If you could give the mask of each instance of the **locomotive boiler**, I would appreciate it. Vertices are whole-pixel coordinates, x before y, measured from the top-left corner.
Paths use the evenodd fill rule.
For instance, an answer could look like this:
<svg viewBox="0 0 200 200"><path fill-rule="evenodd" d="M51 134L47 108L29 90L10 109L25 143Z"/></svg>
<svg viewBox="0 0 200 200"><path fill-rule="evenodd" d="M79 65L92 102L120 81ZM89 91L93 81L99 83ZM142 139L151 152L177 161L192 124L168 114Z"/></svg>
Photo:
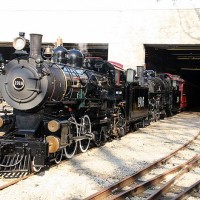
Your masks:
<svg viewBox="0 0 200 200"><path fill-rule="evenodd" d="M42 35L38 34L30 34L30 51L28 55L24 50L26 40L22 34L14 40L15 53L16 58L12 60L1 70L0 75L1 86L0 90L4 99L13 109L12 115L6 113L0 117L1 136L0 139L0 172L22 172L39 171L43 167L48 166L51 161L60 162L63 157L72 158L77 151L86 152L92 141L94 145L98 146L109 140L120 137L130 130L134 127L144 126L144 121L147 117L148 113L148 88L137 79L134 70L130 69L125 72L121 67L114 63L98 59L93 63L88 57L83 64L83 55L80 51L73 49L68 51L61 45L54 49L54 53L52 59L46 58L42 50Z"/></svg>

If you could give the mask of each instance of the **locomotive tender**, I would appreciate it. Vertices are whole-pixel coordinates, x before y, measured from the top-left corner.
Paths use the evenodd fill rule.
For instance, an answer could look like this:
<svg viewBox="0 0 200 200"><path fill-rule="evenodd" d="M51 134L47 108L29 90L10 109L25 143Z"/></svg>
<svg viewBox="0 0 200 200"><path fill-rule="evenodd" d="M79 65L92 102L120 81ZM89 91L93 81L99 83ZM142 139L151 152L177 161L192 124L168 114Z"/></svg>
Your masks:
<svg viewBox="0 0 200 200"><path fill-rule="evenodd" d="M0 172L21 172L40 171L41 168L48 166L51 161L60 162L63 156L67 158L72 158L77 151L86 152L92 142L98 147L109 140L123 136L128 132L137 128L145 126L145 121L156 120L165 114L170 115L172 111L173 87L167 76L161 75L159 77L150 71L144 71L144 67L137 67L137 73L132 69L123 70L122 66L117 63L105 61L101 59L88 57L84 59L83 55L80 51L73 49L68 51L61 45L55 48L52 59L47 59L41 51L42 35L38 34L30 34L30 50L29 54L23 51L25 39L22 35L16 38L14 42L17 57L7 63L5 67L0 70L0 79L1 83L0 90L4 99L9 105L13 107L13 114L4 113L0 118L1 135L0 140Z"/></svg>

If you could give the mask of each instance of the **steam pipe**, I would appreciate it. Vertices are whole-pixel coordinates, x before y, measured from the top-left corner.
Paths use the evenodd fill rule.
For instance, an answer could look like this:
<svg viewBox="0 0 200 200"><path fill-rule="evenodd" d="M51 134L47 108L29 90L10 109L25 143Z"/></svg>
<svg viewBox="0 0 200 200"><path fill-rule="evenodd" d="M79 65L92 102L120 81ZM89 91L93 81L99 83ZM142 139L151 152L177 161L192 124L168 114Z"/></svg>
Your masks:
<svg viewBox="0 0 200 200"><path fill-rule="evenodd" d="M139 85L144 86L144 66L137 66L137 75L139 79Z"/></svg>

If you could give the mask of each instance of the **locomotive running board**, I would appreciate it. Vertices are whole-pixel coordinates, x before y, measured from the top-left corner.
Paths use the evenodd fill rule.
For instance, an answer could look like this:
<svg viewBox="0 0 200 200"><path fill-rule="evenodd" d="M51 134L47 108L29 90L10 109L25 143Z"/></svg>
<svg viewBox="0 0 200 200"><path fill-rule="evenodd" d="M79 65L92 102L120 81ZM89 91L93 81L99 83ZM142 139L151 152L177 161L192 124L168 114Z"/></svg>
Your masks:
<svg viewBox="0 0 200 200"><path fill-rule="evenodd" d="M15 154L13 155L7 155L0 159L0 176L6 178L16 178L27 175L31 172L30 165L31 167L31 159L30 154L24 155Z"/></svg>

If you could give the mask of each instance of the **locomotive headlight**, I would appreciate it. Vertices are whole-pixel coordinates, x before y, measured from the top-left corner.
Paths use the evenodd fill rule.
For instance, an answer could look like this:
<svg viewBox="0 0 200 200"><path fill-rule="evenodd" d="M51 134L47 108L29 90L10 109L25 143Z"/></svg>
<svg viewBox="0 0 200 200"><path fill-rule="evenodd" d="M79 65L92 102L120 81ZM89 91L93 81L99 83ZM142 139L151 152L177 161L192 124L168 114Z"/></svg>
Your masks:
<svg viewBox="0 0 200 200"><path fill-rule="evenodd" d="M55 120L52 120L48 122L48 130L51 132L55 132L59 130L60 128L60 123L59 122Z"/></svg>
<svg viewBox="0 0 200 200"><path fill-rule="evenodd" d="M26 44L26 39L24 37L20 37L20 36L16 38L15 38L13 42L13 46L16 50L20 50L24 49L24 48Z"/></svg>

